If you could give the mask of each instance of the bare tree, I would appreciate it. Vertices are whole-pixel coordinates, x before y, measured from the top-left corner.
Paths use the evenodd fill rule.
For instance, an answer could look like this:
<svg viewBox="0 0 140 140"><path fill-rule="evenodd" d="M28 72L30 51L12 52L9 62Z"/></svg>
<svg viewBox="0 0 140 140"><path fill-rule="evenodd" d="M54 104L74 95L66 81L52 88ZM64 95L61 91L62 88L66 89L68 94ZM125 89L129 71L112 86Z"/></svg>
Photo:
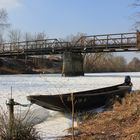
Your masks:
<svg viewBox="0 0 140 140"><path fill-rule="evenodd" d="M33 39L32 34L28 32L25 32L23 36L23 40L28 41L34 40Z"/></svg>
<svg viewBox="0 0 140 140"><path fill-rule="evenodd" d="M132 71L136 72L140 71L140 60L136 57L135 57L128 63L127 67L128 71Z"/></svg>
<svg viewBox="0 0 140 140"><path fill-rule="evenodd" d="M135 19L135 23L133 24L133 28L136 30L140 30L140 19L139 21L140 15L140 11L139 11L137 12L136 12L134 17ZM140 7L140 0L135 0L133 4L131 5L136 8L139 7Z"/></svg>
<svg viewBox="0 0 140 140"><path fill-rule="evenodd" d="M137 6L140 6L140 0L135 0L133 4L131 5L135 7Z"/></svg>
<svg viewBox="0 0 140 140"><path fill-rule="evenodd" d="M111 68L110 66L110 69L112 69L112 71L117 71L115 72L120 71L126 71L127 62L125 58L122 56L113 56L110 61L110 64L111 62L113 67Z"/></svg>
<svg viewBox="0 0 140 140"><path fill-rule="evenodd" d="M88 72L97 72L101 70L102 68L102 72L103 71L109 67L106 67L108 62L110 61L113 55L111 54L113 53L95 53L93 54L88 54L85 56L84 67L85 71Z"/></svg>
<svg viewBox="0 0 140 140"><path fill-rule="evenodd" d="M8 42L12 43L11 49L16 50L20 49L19 48L18 43L16 42L20 42L22 38L21 31L17 29L13 29L9 30L9 31L7 35Z"/></svg>
<svg viewBox="0 0 140 140"><path fill-rule="evenodd" d="M22 34L20 30L16 29L13 29L9 31L8 34L8 38L9 42L20 42L22 39Z"/></svg>
<svg viewBox="0 0 140 140"><path fill-rule="evenodd" d="M42 40L47 38L45 32L40 32L34 35L36 36L35 37L34 36L35 40Z"/></svg>
<svg viewBox="0 0 140 140"><path fill-rule="evenodd" d="M35 34L27 32L25 34L24 32L23 39L23 40L28 41L41 40L48 38L49 37L47 37L45 32L33 33Z"/></svg>
<svg viewBox="0 0 140 140"><path fill-rule="evenodd" d="M75 43L76 45L76 43L81 37L87 35L84 33L77 33L76 35L72 35L72 34L68 36L64 39L65 41L69 42L74 45Z"/></svg>
<svg viewBox="0 0 140 140"><path fill-rule="evenodd" d="M0 29L2 29L9 26L11 24L8 24L8 14L6 10L4 9L0 9Z"/></svg>
<svg viewBox="0 0 140 140"><path fill-rule="evenodd" d="M4 40L3 36L4 34L4 30L10 26L10 24L8 22L8 14L6 10L4 9L0 9L0 42L1 44Z"/></svg>

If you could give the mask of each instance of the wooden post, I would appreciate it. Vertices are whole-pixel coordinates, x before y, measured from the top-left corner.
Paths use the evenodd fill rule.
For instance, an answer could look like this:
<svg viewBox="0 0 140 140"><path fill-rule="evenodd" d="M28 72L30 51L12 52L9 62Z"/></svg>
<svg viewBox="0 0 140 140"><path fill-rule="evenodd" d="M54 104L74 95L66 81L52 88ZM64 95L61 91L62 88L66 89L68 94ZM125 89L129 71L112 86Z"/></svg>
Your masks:
<svg viewBox="0 0 140 140"><path fill-rule="evenodd" d="M7 104L9 111L9 134L11 140L12 138L13 131L14 119L14 106L15 104L14 99L10 98L12 99L9 99L9 102Z"/></svg>
<svg viewBox="0 0 140 140"><path fill-rule="evenodd" d="M8 102L8 103L5 104L8 106L9 114L9 121L8 119L9 123L8 121L9 129L9 136L11 140L12 140L13 131L14 119L14 107L15 103L13 98L12 97L12 86L11 89L11 97Z"/></svg>
<svg viewBox="0 0 140 140"><path fill-rule="evenodd" d="M72 105L72 140L74 140L74 100L73 93L71 93L71 97Z"/></svg>
<svg viewBox="0 0 140 140"><path fill-rule="evenodd" d="M14 111L14 107L15 105L19 105L25 107L29 106L27 105L21 104L17 102L16 103L12 97L12 86L11 88L11 98L9 100L6 104L8 107L9 114L9 118L8 122L9 128L8 127L9 131L9 140L13 140L13 133L15 122Z"/></svg>

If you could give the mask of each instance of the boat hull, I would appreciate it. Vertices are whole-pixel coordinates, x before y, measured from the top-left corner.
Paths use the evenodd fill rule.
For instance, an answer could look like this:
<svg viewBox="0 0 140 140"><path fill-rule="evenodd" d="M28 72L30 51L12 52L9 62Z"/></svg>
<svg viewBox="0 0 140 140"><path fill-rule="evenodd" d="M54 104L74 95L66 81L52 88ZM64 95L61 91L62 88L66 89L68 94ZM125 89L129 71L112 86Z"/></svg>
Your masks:
<svg viewBox="0 0 140 140"><path fill-rule="evenodd" d="M30 103L34 103L47 109L63 112L71 112L72 108L72 100L73 102L74 108L74 112L81 112L90 110L96 108L100 107L108 103L108 101L116 96L123 97L125 96L125 94L130 92L131 90L131 85L129 85L119 84L119 85L103 88L94 90L90 90L86 91L72 93L55 95L32 95L27 97L28 100L32 102Z"/></svg>

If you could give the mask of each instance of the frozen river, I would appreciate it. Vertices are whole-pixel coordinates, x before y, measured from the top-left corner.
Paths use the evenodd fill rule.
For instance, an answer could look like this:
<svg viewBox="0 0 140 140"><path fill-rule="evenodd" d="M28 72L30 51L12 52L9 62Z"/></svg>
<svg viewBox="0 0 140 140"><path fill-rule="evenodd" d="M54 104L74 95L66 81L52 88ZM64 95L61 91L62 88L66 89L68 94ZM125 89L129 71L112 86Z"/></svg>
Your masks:
<svg viewBox="0 0 140 140"><path fill-rule="evenodd" d="M102 73L95 74L97 73L93 74L87 74L86 73L84 77L61 77L61 75L49 75L45 74L41 75L1 75L0 78L0 104L5 110L6 108L6 104L5 106L6 100L10 99L11 89L12 86L12 95L15 100L16 101L25 104L29 103L26 98L27 95L40 94L57 94L70 92L72 93L76 91L80 91L84 90L95 89L99 88L113 85L118 84L123 82L126 75L130 75L132 80L133 86L133 90L135 90L140 89L140 73ZM65 129L66 129L71 126L71 121L63 114L56 112L50 111L38 106L32 104L31 108L31 112L36 118L34 121L38 130L40 131L41 135L43 135L44 139L51 139L51 137L57 137L55 136L65 135L66 133ZM18 107L16 107L16 111L20 111L22 114L23 110L28 110L28 108Z"/></svg>

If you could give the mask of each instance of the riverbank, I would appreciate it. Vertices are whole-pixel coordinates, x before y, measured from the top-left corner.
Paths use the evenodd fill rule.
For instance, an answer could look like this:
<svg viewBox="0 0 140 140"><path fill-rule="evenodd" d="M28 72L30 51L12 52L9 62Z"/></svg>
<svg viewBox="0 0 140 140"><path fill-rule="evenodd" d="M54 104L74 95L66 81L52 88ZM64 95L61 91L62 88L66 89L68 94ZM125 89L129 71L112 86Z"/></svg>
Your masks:
<svg viewBox="0 0 140 140"><path fill-rule="evenodd" d="M22 59L6 58L0 58L0 74L48 74L61 73L61 67L62 63L60 59L56 57L49 57L51 58L47 58L43 60L38 58L36 58L36 63L34 59L33 61L32 58L30 58L27 60Z"/></svg>
<svg viewBox="0 0 140 140"><path fill-rule="evenodd" d="M120 102L116 101L114 105L112 110L92 115L87 115L83 117L85 117L81 124L76 128L77 134L75 137L75 140L120 140L136 140L140 139L140 91L138 92L139 91L135 92L135 93L127 95L125 99L123 100L122 105ZM62 140L70 140L71 138L69 135L68 137L62 138Z"/></svg>

